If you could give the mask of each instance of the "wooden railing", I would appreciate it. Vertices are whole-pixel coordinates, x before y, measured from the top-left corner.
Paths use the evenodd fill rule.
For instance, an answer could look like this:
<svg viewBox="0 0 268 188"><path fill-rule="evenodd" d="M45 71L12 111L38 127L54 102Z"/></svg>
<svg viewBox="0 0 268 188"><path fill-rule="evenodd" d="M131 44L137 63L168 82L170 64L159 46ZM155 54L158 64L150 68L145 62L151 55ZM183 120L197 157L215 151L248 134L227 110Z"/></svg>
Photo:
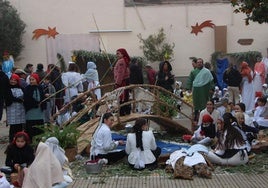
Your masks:
<svg viewBox="0 0 268 188"><path fill-rule="evenodd" d="M61 113L63 113L67 109L71 109L71 105L86 95L90 98L85 104L85 108L79 112L79 113L72 117L66 122L62 126L66 125L70 123L78 121L82 116L92 110L95 111L97 104L98 106L107 105L107 111L113 112L116 116L120 125L120 108L125 105L132 105L132 113L136 113L136 107L140 104L148 104L151 108L149 114L161 117L170 118L172 121L172 118L169 113L169 111L174 111L178 113L182 117L190 120L192 125L191 129L194 131L192 113L193 115L193 106L182 99L178 96L168 91L163 88L158 86L145 84L131 85L115 89L113 88L114 84L106 84L87 91L81 94L75 99L66 105L53 116L53 120ZM119 102L119 98L120 92L125 89L129 89L131 92L131 96L132 96L128 102L121 104ZM101 99L97 100L94 94L94 90L99 88L102 90L109 91L109 92L104 93ZM136 96L135 90L139 90L144 93L144 97ZM172 104L168 103L160 96L164 96L171 101L175 101ZM181 102L181 111L177 107L177 101ZM94 116L91 118L95 118L97 112L93 112Z"/></svg>

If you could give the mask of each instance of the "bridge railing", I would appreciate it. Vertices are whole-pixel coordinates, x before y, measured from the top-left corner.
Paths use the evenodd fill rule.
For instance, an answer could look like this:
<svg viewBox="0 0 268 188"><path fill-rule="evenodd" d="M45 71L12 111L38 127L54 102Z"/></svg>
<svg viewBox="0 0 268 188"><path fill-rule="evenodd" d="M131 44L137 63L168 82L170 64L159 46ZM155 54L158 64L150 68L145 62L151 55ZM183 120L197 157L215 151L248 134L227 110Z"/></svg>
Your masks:
<svg viewBox="0 0 268 188"><path fill-rule="evenodd" d="M72 122L78 121L82 116L92 110L93 118L100 115L106 111L110 111L114 113L117 117L120 124L120 115L119 111L122 106L131 105L131 113L137 113L135 110L141 106L146 108L139 112L138 113L147 113L170 118L176 118L176 114L179 114L179 119L184 118L190 120L191 124L191 129L194 130L193 123L193 106L185 101L181 98L173 93L170 92L161 87L154 85L145 84L141 84L131 85L115 89L114 88L114 84L105 84L107 85L102 85L82 93L76 98L66 105L53 116L54 120L59 114L63 113L67 110L71 110L72 104L80 100L87 95L87 99L85 102L85 108L65 122L61 125L64 126ZM126 89L130 90L130 99L128 102L121 104L119 102L119 95ZM103 94L101 99L97 100L94 94L94 90L99 89L103 90L110 91ZM104 108L98 112L96 110L98 106L104 106ZM179 103L181 107L179 110L178 105Z"/></svg>

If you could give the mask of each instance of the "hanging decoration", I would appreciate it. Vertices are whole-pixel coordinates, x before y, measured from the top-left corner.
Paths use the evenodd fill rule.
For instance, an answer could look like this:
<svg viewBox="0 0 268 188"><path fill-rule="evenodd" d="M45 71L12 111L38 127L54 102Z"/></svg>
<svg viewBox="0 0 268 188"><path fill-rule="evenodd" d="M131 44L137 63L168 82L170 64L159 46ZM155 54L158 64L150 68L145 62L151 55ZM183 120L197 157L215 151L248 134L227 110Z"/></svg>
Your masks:
<svg viewBox="0 0 268 188"><path fill-rule="evenodd" d="M192 28L191 34L192 33L194 33L197 37L197 35L199 32L203 32L202 29L206 27L208 27L212 28L216 25L212 23L212 20L207 20L205 21L199 25L197 22L195 26L191 26Z"/></svg>
<svg viewBox="0 0 268 188"><path fill-rule="evenodd" d="M33 31L34 34L32 38L33 40L35 39L37 40L40 36L45 35L49 36L48 37L48 38L53 37L55 40L55 36L58 34L60 34L56 31L56 27L55 26L52 30L49 26L48 29L49 30L43 29L37 29Z"/></svg>

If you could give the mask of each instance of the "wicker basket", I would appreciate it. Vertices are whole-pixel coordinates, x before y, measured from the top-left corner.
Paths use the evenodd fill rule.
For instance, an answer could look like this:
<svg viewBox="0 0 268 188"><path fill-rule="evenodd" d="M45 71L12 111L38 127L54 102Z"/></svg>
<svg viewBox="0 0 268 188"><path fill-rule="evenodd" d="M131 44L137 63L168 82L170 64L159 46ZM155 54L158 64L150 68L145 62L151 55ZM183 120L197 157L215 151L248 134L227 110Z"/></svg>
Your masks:
<svg viewBox="0 0 268 188"><path fill-rule="evenodd" d="M101 172L103 165L104 164L100 164L95 162L90 162L90 161L86 163L85 166L86 172L89 174L97 174Z"/></svg>

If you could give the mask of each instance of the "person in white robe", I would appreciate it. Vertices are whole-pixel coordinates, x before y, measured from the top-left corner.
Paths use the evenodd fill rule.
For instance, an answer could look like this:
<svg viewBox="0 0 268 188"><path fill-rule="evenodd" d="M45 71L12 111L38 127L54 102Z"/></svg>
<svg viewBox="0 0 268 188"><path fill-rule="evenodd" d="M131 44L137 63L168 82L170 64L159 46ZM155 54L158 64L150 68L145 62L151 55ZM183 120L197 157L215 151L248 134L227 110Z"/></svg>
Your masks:
<svg viewBox="0 0 268 188"><path fill-rule="evenodd" d="M83 88L82 79L83 79L81 75L78 71L79 71L78 68L77 64L76 64L73 62L69 62L69 67L67 72L63 73L61 78L63 83L66 88L65 90L64 101L65 104L70 102L71 98L76 95L78 95L79 92L83 92Z"/></svg>

